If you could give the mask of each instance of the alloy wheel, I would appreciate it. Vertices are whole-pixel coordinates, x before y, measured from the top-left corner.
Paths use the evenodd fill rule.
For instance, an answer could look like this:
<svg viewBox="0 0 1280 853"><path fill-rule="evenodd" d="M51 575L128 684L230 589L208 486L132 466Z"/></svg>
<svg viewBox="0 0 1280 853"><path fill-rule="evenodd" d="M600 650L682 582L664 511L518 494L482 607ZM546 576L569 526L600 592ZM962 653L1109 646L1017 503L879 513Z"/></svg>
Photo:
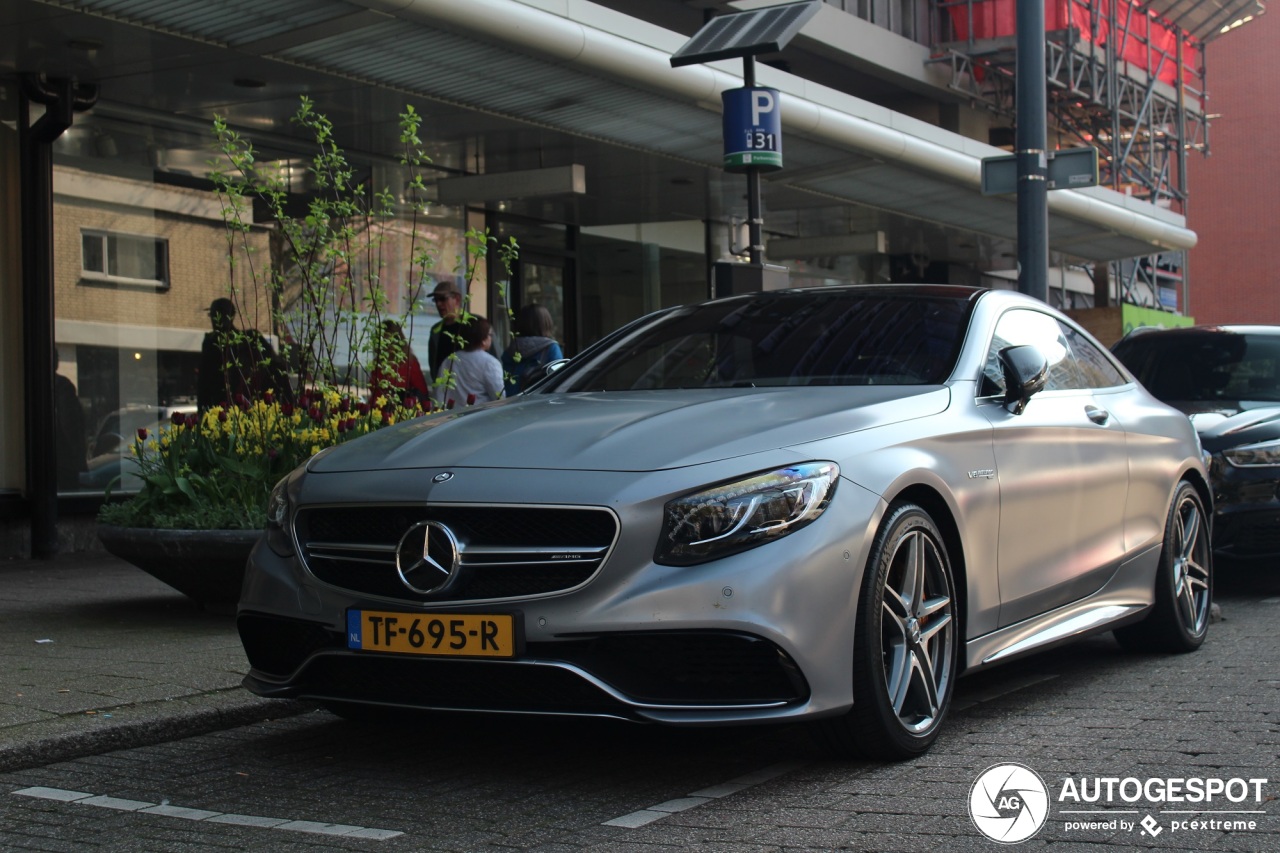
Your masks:
<svg viewBox="0 0 1280 853"><path fill-rule="evenodd" d="M1174 598L1179 619L1190 634L1199 635L1206 627L1210 606L1210 580L1208 536L1204 516L1198 501L1189 493L1184 495L1177 508L1174 534L1177 545L1173 568Z"/></svg>
<svg viewBox="0 0 1280 853"><path fill-rule="evenodd" d="M949 681L952 676L953 646L955 641L954 602L944 559L936 543L923 529L909 529L899 540L884 582L881 625L884 676L889 702L904 729L917 734L929 730L937 721L943 708L940 698L948 695Z"/></svg>

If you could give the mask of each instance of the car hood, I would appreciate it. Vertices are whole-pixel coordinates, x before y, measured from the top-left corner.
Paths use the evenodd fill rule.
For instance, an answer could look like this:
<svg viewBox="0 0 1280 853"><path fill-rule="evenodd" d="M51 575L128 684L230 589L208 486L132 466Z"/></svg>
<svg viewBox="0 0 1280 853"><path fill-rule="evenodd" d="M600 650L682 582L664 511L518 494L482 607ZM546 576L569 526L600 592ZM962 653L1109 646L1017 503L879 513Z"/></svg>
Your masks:
<svg viewBox="0 0 1280 853"><path fill-rule="evenodd" d="M1200 437L1203 445L1209 452L1280 438L1280 407L1273 407L1245 409L1229 408L1206 411L1202 410L1188 413Z"/></svg>
<svg viewBox="0 0 1280 853"><path fill-rule="evenodd" d="M947 408L951 392L944 386L768 388L764 389L719 389L530 395L423 418L378 431L320 454L309 463L308 470L319 473L440 467L523 468L610 471L651 471L695 465L756 453L935 414Z"/></svg>

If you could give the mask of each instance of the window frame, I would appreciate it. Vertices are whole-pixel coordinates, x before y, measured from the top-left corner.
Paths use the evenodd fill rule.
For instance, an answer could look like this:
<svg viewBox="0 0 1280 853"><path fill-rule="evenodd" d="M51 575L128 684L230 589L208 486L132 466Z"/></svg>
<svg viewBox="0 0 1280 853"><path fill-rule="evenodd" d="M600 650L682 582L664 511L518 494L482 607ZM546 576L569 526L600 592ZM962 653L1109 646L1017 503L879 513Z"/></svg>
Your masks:
<svg viewBox="0 0 1280 853"><path fill-rule="evenodd" d="M171 287L169 238L150 234L116 231L109 229L82 227L80 231L80 280L88 282L150 288L161 292L168 291ZM154 261L158 277L152 278L142 278L110 272L113 256L118 257L118 243L122 240L151 244L155 255ZM94 239L99 241L102 269L90 269L88 254L85 250L87 241Z"/></svg>

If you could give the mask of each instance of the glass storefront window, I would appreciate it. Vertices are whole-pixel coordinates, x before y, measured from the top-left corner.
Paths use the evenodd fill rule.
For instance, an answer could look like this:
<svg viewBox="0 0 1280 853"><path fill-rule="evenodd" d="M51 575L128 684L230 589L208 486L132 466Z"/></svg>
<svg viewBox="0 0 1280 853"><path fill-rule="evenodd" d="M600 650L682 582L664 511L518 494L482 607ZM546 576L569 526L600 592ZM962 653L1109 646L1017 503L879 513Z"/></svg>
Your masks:
<svg viewBox="0 0 1280 853"><path fill-rule="evenodd" d="M119 119L107 105L83 116L54 145L54 286L59 435L59 492L131 491L139 487L127 459L140 429L152 436L169 425L175 413L194 414L201 345L210 328L209 306L215 298L234 296L237 328L259 330L277 349L299 339L298 324L311 321L324 327L332 359L339 370L363 358L340 328L375 313L401 320L411 345L425 365L428 334L438 317L427 295L440 279L460 280L458 263L466 257L462 209L435 205L417 214L396 197L396 216L371 222L352 238L367 249L334 266L335 275L378 286L346 288L317 314L300 295L282 236L259 208L242 241L229 243L222 202L208 176L215 160L213 127ZM311 153L302 139L294 150L277 135L255 150L260 162L274 162L297 210L304 210L311 186L306 171ZM358 180L394 193L409 182L407 168L383 161L364 163L351 156ZM275 289L264 286L272 275L285 284Z"/></svg>

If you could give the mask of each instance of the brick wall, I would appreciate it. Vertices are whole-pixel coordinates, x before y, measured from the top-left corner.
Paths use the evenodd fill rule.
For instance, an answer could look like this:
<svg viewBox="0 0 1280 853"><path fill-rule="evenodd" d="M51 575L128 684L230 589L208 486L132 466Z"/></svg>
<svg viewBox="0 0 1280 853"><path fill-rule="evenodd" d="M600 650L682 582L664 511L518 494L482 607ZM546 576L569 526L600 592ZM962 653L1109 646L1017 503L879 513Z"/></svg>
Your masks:
<svg viewBox="0 0 1280 853"><path fill-rule="evenodd" d="M226 295L231 281L222 221L80 198L59 196L56 201L54 231L56 312L59 319L115 324L139 325L208 331L207 307L213 298ZM82 230L92 229L166 239L168 243L170 286L167 291L140 285L108 283L82 277ZM248 267L242 264L235 271L236 284L241 288L242 324L269 330L270 320L264 293L254 298L255 289L248 284ZM258 233L253 237L261 260L265 259L266 236ZM190 191L195 198L207 195Z"/></svg>
<svg viewBox="0 0 1280 853"><path fill-rule="evenodd" d="M1280 100L1275 94L1280 85L1280 14L1263 15L1210 43L1206 55L1209 96L1207 112L1221 116L1211 121L1209 158L1192 152L1188 159L1188 225L1200 236L1197 246L1189 252L1190 304L1187 311L1200 323L1280 323L1280 277L1276 275L1277 259L1272 246L1275 234L1275 208L1280 197L1280 162L1270 144L1280 136Z"/></svg>

